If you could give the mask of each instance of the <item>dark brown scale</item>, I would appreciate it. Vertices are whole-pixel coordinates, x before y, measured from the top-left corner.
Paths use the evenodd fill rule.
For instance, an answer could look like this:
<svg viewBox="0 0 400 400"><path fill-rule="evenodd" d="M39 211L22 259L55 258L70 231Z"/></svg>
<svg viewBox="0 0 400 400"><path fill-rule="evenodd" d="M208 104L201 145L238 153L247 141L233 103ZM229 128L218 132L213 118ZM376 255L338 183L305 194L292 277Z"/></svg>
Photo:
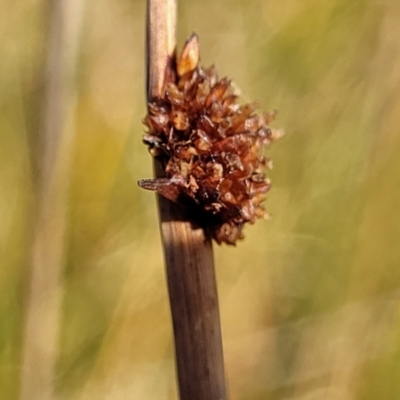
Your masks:
<svg viewBox="0 0 400 400"><path fill-rule="evenodd" d="M149 146L151 154L163 160L167 178L143 180L138 183L145 189L154 190L170 200L189 207L194 207L193 216L218 243L234 244L243 237L242 229L246 222L253 223L258 219L266 216L263 204L267 192L270 188L270 183L263 171L271 164L262 154L263 148L277 137L268 125L275 117L275 111L261 115L254 113L257 107L256 103L240 104L229 79L219 79L215 67L204 69L198 66L198 49L197 38L192 35L176 62L177 70L171 74L165 88L165 96L148 105L148 114L143 121L148 130L142 141Z"/></svg>

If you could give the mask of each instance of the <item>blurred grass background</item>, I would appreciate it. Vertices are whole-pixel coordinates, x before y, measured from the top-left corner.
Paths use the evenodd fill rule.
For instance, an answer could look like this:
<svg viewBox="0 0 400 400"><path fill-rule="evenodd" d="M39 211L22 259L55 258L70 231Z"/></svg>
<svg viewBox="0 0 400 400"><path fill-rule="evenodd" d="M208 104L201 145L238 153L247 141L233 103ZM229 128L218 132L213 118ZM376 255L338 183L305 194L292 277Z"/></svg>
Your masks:
<svg viewBox="0 0 400 400"><path fill-rule="evenodd" d="M274 126L285 128L286 136L269 150L275 166L271 174L273 186L266 204L274 219L246 228L246 239L235 248L215 246L227 375L232 400L400 399L400 218L397 208L400 201L400 36L399 32L400 4L397 0L303 0L239 0L201 1L180 1L178 24L180 44L194 30L200 35L203 65L216 64L221 76L230 76L248 101L258 99L262 109L278 108L280 117ZM145 2L141 0L104 0L85 3L80 51L76 128L67 221L60 349L56 373L57 399L176 399L171 327L154 195L138 189L136 180L152 176L151 159L141 141L144 104L144 28ZM0 399L18 398L23 324L29 266L30 237L37 171L36 153L43 88L42 76L47 44L47 3L37 0L3 1L0 6L0 110Z"/></svg>

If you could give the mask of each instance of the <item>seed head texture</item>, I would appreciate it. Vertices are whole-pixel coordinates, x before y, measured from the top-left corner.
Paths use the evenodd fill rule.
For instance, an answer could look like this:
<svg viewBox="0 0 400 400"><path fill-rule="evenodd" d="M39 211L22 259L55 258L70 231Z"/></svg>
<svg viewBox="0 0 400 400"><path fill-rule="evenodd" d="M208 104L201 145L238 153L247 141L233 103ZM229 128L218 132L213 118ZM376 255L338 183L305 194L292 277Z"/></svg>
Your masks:
<svg viewBox="0 0 400 400"><path fill-rule="evenodd" d="M265 172L273 163L263 155L263 150L281 135L281 131L270 129L269 124L275 117L275 112L256 114L256 103L241 104L230 81L226 78L219 79L215 66L205 69L199 66L199 47L197 34L191 34L176 61L175 71L166 83L163 97L152 101L148 105L148 113L144 120L147 131L142 140L148 145L151 154L162 162L165 167L165 178L145 179L139 181L139 186L145 189L153 190L170 200L190 209L193 220L200 224L218 243L236 244L237 240L243 238L243 228L246 222L253 223L259 218L268 217L263 205L265 197L271 186L269 179L265 176Z"/></svg>

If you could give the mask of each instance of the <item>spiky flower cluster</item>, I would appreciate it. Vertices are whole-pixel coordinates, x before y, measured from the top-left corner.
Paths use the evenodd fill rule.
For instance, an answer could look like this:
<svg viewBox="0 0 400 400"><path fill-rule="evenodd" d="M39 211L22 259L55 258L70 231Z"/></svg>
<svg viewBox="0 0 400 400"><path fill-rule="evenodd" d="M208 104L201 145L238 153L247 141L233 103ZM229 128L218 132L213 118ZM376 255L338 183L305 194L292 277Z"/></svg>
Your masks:
<svg viewBox="0 0 400 400"><path fill-rule="evenodd" d="M202 215L203 225L218 243L235 244L237 240L243 238L242 228L246 222L254 223L256 219L267 215L262 203L271 186L263 171L271 164L262 154L263 149L279 136L279 132L272 131L268 124L274 117L274 112L261 115L255 114L256 104L240 104L230 81L225 78L219 79L214 67L204 69L198 66L199 54L197 36L193 34L188 40L176 64L176 78L166 84L164 97L148 104L148 115L143 120L149 131L144 137L144 142L149 146L151 154L165 161L166 179L140 180L139 185L144 188L154 190L171 200L183 204L192 204L195 208L195 214Z"/></svg>

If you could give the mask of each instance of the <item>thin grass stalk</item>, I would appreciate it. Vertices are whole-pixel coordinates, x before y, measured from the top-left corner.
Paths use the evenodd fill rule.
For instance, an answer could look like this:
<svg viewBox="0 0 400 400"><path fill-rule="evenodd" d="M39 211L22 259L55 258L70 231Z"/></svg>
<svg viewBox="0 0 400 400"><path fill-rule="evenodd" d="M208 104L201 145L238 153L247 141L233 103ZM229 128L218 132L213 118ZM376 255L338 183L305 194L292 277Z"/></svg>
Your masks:
<svg viewBox="0 0 400 400"><path fill-rule="evenodd" d="M195 227L183 209L162 197L158 196L158 204L171 310L173 324L178 385L181 400L223 400L227 399L219 311L212 244L211 240L200 227ZM176 0L147 0L147 96L148 102L163 96L163 88L168 75L168 69L173 66L176 48ZM155 159L155 178L164 177L164 166Z"/></svg>
<svg viewBox="0 0 400 400"><path fill-rule="evenodd" d="M56 364L59 351L59 336L63 287L62 278L65 249L65 239L67 227L67 210L69 186L69 173L71 164L72 144L74 133L74 112L76 100L75 82L83 0L55 0L50 3L49 13L50 25L46 67L44 71L45 97L42 112L43 117L41 129L37 136L37 140L41 140L43 152L39 157L40 174L37 186L37 196L33 230L29 275L27 289L23 338L20 386L20 400L49 400L55 398L55 376Z"/></svg>

